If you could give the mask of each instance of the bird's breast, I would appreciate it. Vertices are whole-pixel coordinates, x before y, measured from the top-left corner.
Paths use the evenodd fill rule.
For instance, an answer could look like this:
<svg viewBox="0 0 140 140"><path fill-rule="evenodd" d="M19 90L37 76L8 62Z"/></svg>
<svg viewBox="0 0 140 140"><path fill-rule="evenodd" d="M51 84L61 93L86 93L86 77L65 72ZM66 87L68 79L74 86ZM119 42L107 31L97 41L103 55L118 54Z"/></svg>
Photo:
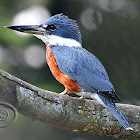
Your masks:
<svg viewBox="0 0 140 140"><path fill-rule="evenodd" d="M51 47L48 45L47 44L46 51L46 59L50 69L53 75L56 79L58 81L65 86L66 91L75 93L79 93L80 92L80 88L78 84L62 72L59 70L59 66L58 65L55 57L52 51L52 47Z"/></svg>

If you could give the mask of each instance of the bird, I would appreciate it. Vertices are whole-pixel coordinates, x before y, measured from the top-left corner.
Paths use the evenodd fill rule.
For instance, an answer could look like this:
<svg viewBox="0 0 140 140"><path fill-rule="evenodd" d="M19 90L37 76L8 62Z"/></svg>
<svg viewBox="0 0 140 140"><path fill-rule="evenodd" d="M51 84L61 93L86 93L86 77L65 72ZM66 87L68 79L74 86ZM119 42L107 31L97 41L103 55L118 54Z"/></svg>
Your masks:
<svg viewBox="0 0 140 140"><path fill-rule="evenodd" d="M70 18L62 13L50 17L46 21L39 25L32 25L10 26L4 26L7 28L25 33L32 34L43 41L46 46L46 59L49 67L53 75L56 79L58 81L65 87L64 91L59 94L64 95L68 93L73 93L77 94L81 98L91 98L91 99L95 98L99 103L108 108L110 112L114 115L121 125L127 130L133 130L133 129L120 111L115 104L116 102L121 101L115 90L104 67L97 57L85 49L82 45L81 33L78 25L76 21Z"/></svg>

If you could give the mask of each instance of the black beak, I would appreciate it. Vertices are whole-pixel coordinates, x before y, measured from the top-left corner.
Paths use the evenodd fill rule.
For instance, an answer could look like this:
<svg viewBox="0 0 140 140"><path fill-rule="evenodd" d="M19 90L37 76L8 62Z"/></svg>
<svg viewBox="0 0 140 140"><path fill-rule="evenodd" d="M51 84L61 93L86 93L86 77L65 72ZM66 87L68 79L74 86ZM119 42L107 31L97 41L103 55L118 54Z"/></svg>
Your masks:
<svg viewBox="0 0 140 140"><path fill-rule="evenodd" d="M27 26L4 26L7 28L21 32L31 34L36 34L41 35L45 33L46 33L46 31L42 26L38 25L31 25Z"/></svg>

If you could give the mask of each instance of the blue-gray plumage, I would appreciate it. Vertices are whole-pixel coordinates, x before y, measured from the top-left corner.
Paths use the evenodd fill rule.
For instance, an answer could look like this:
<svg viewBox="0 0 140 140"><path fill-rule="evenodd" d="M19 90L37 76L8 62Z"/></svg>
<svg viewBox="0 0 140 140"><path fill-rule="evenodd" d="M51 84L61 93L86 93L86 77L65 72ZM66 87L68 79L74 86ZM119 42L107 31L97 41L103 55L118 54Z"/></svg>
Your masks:
<svg viewBox="0 0 140 140"><path fill-rule="evenodd" d="M61 71L65 74L72 79L87 91L89 92L93 92L94 93L98 91L105 91L114 90L113 86L109 80L108 75L102 64L100 62L95 56L90 53L85 49L81 47L71 47L63 46L57 47L59 46L53 46L52 51L54 54L60 70Z"/></svg>
<svg viewBox="0 0 140 140"><path fill-rule="evenodd" d="M52 30L48 27L50 26L45 27L50 31L49 34L50 35L56 35L61 37L70 38L75 40L79 42L81 42L81 34L79 30L78 26L75 20L68 19L67 17L62 14L57 14L57 15L50 17L48 21L47 19L42 25L41 23L41 26L45 25L52 25L56 26L57 29L59 28L59 30Z"/></svg>
<svg viewBox="0 0 140 140"><path fill-rule="evenodd" d="M104 67L98 59L92 54L85 49L81 47L70 47L72 48L65 46L53 46L52 49L52 51L57 61L58 66L61 72L62 72L72 79L73 80L81 87L86 91L84 92L98 93L98 95L103 102L106 107L108 107L113 114L124 127L130 129L131 127L119 110L116 107L115 102L119 100L120 100L116 93L115 92L114 88L110 81L107 73Z"/></svg>
<svg viewBox="0 0 140 140"><path fill-rule="evenodd" d="M121 124L127 130L133 130L127 121L121 113L117 108L115 104L116 101L120 100L116 93L112 84L109 79L108 75L104 67L98 59L92 54L82 47L81 42L81 34L78 26L76 21L70 19L66 16L62 14L58 14L51 17L40 25L26 26L8 26L8 28L22 32L33 34L37 37L45 42L46 46L47 46L46 50L46 54L47 62L49 66L52 73L57 80L65 86L65 91L61 94L65 94L68 92L73 92L81 96L93 98L94 97L109 109Z"/></svg>
<svg viewBox="0 0 140 140"><path fill-rule="evenodd" d="M119 97L115 94L115 91L113 86L110 81L107 73L104 67L98 59L92 54L82 47L70 47L72 48L65 46L57 47L54 46L52 49L53 52L57 61L59 68L62 72L72 79L88 92L96 93L100 91L100 93L111 98L115 101L120 101Z"/></svg>

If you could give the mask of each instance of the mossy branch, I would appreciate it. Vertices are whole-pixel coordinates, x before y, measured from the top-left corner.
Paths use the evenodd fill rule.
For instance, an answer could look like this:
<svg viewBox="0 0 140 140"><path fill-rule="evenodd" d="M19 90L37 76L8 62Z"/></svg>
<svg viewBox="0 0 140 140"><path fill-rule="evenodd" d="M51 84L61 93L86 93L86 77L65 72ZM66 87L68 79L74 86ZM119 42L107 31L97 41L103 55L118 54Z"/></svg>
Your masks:
<svg viewBox="0 0 140 140"><path fill-rule="evenodd" d="M38 120L45 123L48 123L54 126L67 130L74 132L81 133L90 133L88 134L107 136L125 138L140 138L140 108L139 106L124 104L117 104L118 107L124 115L132 127L133 127L134 131L126 131L113 116L107 109L94 100L89 100L87 99L81 100L77 98L71 97L67 95L62 96L56 93L49 91L41 89L23 81L1 70L0 71L0 101L7 102L11 104L16 108L18 112L34 120Z"/></svg>

